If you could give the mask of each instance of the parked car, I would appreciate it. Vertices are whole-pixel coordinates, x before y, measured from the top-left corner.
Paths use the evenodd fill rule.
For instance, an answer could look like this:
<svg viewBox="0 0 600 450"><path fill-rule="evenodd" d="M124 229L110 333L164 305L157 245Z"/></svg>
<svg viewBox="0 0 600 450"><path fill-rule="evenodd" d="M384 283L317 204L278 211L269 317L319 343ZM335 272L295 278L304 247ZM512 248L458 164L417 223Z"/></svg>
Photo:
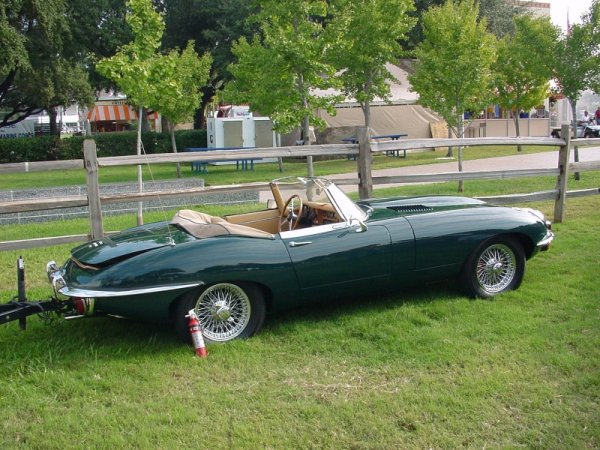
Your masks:
<svg viewBox="0 0 600 450"><path fill-rule="evenodd" d="M321 178L291 177L271 182L272 207L260 211L217 217L193 210L180 210L171 220L140 226L73 248L70 259L60 266L50 261L47 270L55 292L54 302L65 306L66 312L87 315L108 315L153 320L170 320L184 340L189 340L187 312L195 309L205 338L210 341L222 341L251 336L260 330L267 312L354 296L377 296L384 290L391 291L455 277L470 296L488 298L519 287L523 279L526 260L549 248L554 236L542 213L533 209L498 207L479 200L454 196L422 196L353 201L331 181Z"/></svg>

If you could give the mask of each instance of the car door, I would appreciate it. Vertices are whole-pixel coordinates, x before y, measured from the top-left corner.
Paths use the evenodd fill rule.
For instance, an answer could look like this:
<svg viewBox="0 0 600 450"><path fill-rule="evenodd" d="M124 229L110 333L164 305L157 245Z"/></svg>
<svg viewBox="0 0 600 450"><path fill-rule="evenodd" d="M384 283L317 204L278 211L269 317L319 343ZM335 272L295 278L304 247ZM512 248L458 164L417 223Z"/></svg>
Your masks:
<svg viewBox="0 0 600 450"><path fill-rule="evenodd" d="M362 231L358 225L350 226L345 223L336 223L280 233L293 265L303 297L308 300L318 297L344 295L363 290L379 283L388 283L391 272L392 257L390 233L385 226L371 225Z"/></svg>

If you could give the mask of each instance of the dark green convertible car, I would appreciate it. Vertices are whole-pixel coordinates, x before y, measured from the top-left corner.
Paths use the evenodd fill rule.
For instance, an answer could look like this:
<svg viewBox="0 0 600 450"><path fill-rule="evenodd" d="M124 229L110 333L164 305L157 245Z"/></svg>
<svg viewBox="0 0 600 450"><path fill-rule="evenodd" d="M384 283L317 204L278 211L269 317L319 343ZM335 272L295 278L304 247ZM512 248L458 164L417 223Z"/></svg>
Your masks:
<svg viewBox="0 0 600 450"><path fill-rule="evenodd" d="M526 260L548 248L554 237L549 224L540 212L529 209L497 207L478 200L451 196L431 196L352 201L333 183L327 179L294 177L271 182L272 206L264 210L222 217L217 217L190 210L179 211L171 221L144 225L74 248L70 259L60 267L53 262L48 263L48 274L55 291L55 300L65 302L81 315L101 314L142 319L172 321L182 337L189 340L186 315L191 309L195 310L205 337L210 341L224 341L253 335L261 328L267 312L328 300L392 290L456 277L470 296L488 298L519 287L524 275Z"/></svg>

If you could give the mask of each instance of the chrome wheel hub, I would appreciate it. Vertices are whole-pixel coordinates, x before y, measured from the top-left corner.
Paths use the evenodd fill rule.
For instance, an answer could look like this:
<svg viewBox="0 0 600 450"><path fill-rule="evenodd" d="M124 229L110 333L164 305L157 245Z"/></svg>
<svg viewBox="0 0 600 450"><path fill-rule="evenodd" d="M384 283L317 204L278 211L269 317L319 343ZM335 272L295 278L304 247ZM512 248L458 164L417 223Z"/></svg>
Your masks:
<svg viewBox="0 0 600 450"><path fill-rule="evenodd" d="M211 313L214 320L219 320L224 321L230 319L231 315L230 309L225 301L218 301L211 307Z"/></svg>
<svg viewBox="0 0 600 450"><path fill-rule="evenodd" d="M249 322L251 314L251 304L249 298L242 288L234 284L226 283L220 283L211 286L201 293L195 305L195 310L204 336L213 341L225 341L233 339L240 335L245 329Z"/></svg>
<svg viewBox="0 0 600 450"><path fill-rule="evenodd" d="M516 258L513 251L507 246L503 244L495 244L485 249L479 258L476 270L477 281L482 289L490 293L497 293L502 291L508 287L514 278L516 273Z"/></svg>

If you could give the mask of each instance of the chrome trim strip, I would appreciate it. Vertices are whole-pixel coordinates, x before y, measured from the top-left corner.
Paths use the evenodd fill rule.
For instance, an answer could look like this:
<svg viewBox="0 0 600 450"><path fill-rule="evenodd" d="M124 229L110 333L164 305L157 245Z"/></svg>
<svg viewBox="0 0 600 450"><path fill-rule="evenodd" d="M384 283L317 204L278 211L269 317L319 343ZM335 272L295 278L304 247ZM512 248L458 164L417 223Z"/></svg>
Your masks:
<svg viewBox="0 0 600 450"><path fill-rule="evenodd" d="M193 288L204 284L202 281L197 283L192 283L180 285L159 286L148 288L113 291L72 288L65 286L58 291L63 295L70 297L83 297L104 298L137 295L169 291L172 290Z"/></svg>
<svg viewBox="0 0 600 450"><path fill-rule="evenodd" d="M543 239L537 243L537 247L546 247L550 245L554 238L554 233L550 231L548 231Z"/></svg>

